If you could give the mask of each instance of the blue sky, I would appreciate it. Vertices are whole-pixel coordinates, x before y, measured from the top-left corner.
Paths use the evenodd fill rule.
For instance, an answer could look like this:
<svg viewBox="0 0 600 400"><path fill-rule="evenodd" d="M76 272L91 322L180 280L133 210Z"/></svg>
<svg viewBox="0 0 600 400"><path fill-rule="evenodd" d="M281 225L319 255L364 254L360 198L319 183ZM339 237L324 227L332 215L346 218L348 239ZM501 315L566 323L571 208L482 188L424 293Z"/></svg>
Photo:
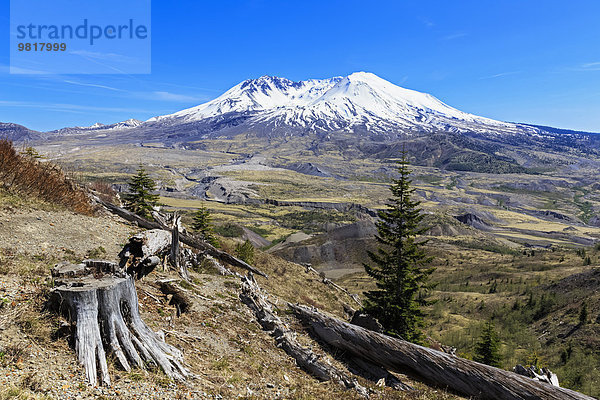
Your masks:
<svg viewBox="0 0 600 400"><path fill-rule="evenodd" d="M3 0L0 17L6 37L0 44L0 121L18 123L37 130L115 122L130 118L145 119L196 105L216 97L242 80L269 74L296 80L346 75L356 71L370 71L398 85L432 94L453 107L476 114L501 120L534 123L579 130L600 131L600 1L514 1L510 0L448 1L258 1L152 1L152 74L145 75L9 75L9 1Z"/></svg>

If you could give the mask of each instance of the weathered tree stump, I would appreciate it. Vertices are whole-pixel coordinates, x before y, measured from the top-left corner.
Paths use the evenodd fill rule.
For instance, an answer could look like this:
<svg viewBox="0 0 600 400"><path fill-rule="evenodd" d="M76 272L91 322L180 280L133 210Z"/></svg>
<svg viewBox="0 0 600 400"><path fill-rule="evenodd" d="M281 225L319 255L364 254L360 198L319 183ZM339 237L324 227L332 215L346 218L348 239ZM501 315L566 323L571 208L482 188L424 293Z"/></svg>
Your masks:
<svg viewBox="0 0 600 400"><path fill-rule="evenodd" d="M113 354L122 368L129 372L132 365L143 369L147 365L160 367L168 377L178 380L184 380L189 373L183 365L182 353L177 349L163 342L143 321L140 315L137 295L133 278L127 275L113 263L98 261L89 261L80 265L58 264L52 271L55 283L49 303L76 325L75 334L75 349L79 360L85 369L87 380L91 385L97 385L99 377L101 385L111 385L106 360L106 353Z"/></svg>
<svg viewBox="0 0 600 400"><path fill-rule="evenodd" d="M175 214L173 222L172 231L171 249L170 255L171 263L175 269L179 271L180 276L187 281L191 281L189 276L188 267L192 265L193 254L184 251L184 248L180 246L180 238L179 238L181 226L180 217Z"/></svg>

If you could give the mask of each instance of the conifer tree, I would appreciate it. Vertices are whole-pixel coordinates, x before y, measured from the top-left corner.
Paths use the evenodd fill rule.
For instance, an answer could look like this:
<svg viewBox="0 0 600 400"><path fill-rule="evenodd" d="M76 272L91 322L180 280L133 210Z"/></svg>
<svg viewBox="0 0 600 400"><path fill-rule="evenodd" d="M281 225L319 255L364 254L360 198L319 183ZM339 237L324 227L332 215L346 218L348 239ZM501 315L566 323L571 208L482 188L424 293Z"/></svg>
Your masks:
<svg viewBox="0 0 600 400"><path fill-rule="evenodd" d="M481 363L496 367L500 367L501 358L500 351L500 343L495 330L493 323L489 320L486 324L475 349L475 353L474 360Z"/></svg>
<svg viewBox="0 0 600 400"><path fill-rule="evenodd" d="M429 278L434 269L426 266L432 258L427 256L423 247L425 241L414 240L425 231L419 226L423 216L419 207L420 202L413 200L412 197L415 189L411 187L409 164L403 151L398 170L400 177L394 180L390 188L392 196L388 201L388 208L379 212L376 238L380 245L376 252L367 252L372 263L363 265L367 274L376 280L377 289L366 293L366 299L363 311L378 319L387 334L420 344L423 338L422 330L424 313L422 308L432 302L427 300L428 293L435 285L429 283Z"/></svg>
<svg viewBox="0 0 600 400"><path fill-rule="evenodd" d="M210 211L206 207L201 207L194 213L192 227L191 225L192 230L200 235L202 239L214 246L218 246L218 242L215 237L213 233L213 227L211 221Z"/></svg>
<svg viewBox="0 0 600 400"><path fill-rule="evenodd" d="M145 218L150 218L152 209L160 203L158 203L159 195L151 193L156 189L156 184L140 164L135 175L130 179L129 186L130 191L124 195L125 208Z"/></svg>
<svg viewBox="0 0 600 400"><path fill-rule="evenodd" d="M584 325L586 324L588 319L588 315L587 304L584 302L580 310L579 319L579 323L580 325Z"/></svg>
<svg viewBox="0 0 600 400"><path fill-rule="evenodd" d="M30 146L25 147L25 145L23 149L20 153L21 155L29 157L33 159L40 159L44 158L43 156L38 153L36 149Z"/></svg>
<svg viewBox="0 0 600 400"><path fill-rule="evenodd" d="M246 240L245 242L237 244L235 250L236 255L242 260L249 264L253 263L255 251L254 247L250 241Z"/></svg>

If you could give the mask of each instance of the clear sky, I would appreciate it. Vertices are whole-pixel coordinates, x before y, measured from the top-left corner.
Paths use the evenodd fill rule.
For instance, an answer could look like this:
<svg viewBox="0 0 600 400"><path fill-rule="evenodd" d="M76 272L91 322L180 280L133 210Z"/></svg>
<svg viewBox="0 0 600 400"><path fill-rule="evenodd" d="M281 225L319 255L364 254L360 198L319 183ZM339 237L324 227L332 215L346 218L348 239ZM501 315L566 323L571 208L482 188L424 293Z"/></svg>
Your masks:
<svg viewBox="0 0 600 400"><path fill-rule="evenodd" d="M511 0L443 1L406 0L402 1L312 1L201 1L152 1L152 73L148 75L10 75L8 47L9 1L3 0L0 19L6 38L0 41L0 121L18 123L37 130L49 130L69 126L87 126L96 122L110 123L132 118L144 120L156 115L171 113L210 100L244 79L273 75L296 80L347 75L356 71L370 71L400 86L432 94L448 104L464 111L500 120L540 124L579 130L600 131L600 1Z"/></svg>

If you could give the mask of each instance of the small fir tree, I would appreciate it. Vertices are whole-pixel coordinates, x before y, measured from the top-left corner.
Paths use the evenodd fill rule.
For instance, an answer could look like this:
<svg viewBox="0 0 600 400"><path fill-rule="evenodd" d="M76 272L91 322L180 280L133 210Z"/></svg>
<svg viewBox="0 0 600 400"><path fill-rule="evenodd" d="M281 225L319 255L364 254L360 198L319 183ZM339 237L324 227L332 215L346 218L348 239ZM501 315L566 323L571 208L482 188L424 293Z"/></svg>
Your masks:
<svg viewBox="0 0 600 400"><path fill-rule="evenodd" d="M491 321L488 321L485 326L475 349L475 353L474 360L481 363L496 367L501 367L500 343L493 324Z"/></svg>
<svg viewBox="0 0 600 400"><path fill-rule="evenodd" d="M36 149L30 146L26 146L20 153L21 155L32 158L33 159L40 159L44 158L43 156L38 153Z"/></svg>
<svg viewBox="0 0 600 400"><path fill-rule="evenodd" d="M141 165L140 165L137 170L136 174L130 179L129 186L130 191L124 195L125 208L145 218L150 218L152 209L160 203L158 203L159 195L151 193L156 189L156 184Z"/></svg>
<svg viewBox="0 0 600 400"><path fill-rule="evenodd" d="M587 303L584 302L581 308L579 316L579 324L581 325L585 325L587 322L588 318L588 314Z"/></svg>
<svg viewBox="0 0 600 400"><path fill-rule="evenodd" d="M248 239L245 242L237 244L235 250L236 255L242 260L249 264L253 263L255 250L254 247Z"/></svg>
<svg viewBox="0 0 600 400"><path fill-rule="evenodd" d="M427 300L427 295L434 285L429 283L429 278L434 269L425 266L433 259L427 256L423 248L425 241L415 241L416 237L425 231L419 225L423 217L418 201L413 201L412 196L415 189L411 187L409 164L404 151L398 169L400 177L394 180L390 188L392 196L388 201L388 209L380 211L376 239L381 245L376 252L367 252L372 263L363 265L367 274L376 280L377 289L366 293L366 299L363 311L378 319L387 334L405 339L412 342L421 343L423 339L422 327L424 314L422 308L432 303Z"/></svg>
<svg viewBox="0 0 600 400"><path fill-rule="evenodd" d="M210 212L206 207L201 207L194 213L192 225L192 230L200 235L202 239L214 246L218 246L218 242L215 237L213 233L213 226L211 222L211 217Z"/></svg>
<svg viewBox="0 0 600 400"><path fill-rule="evenodd" d="M590 256L586 256L584 260L583 265L586 266L591 265L591 260Z"/></svg>

